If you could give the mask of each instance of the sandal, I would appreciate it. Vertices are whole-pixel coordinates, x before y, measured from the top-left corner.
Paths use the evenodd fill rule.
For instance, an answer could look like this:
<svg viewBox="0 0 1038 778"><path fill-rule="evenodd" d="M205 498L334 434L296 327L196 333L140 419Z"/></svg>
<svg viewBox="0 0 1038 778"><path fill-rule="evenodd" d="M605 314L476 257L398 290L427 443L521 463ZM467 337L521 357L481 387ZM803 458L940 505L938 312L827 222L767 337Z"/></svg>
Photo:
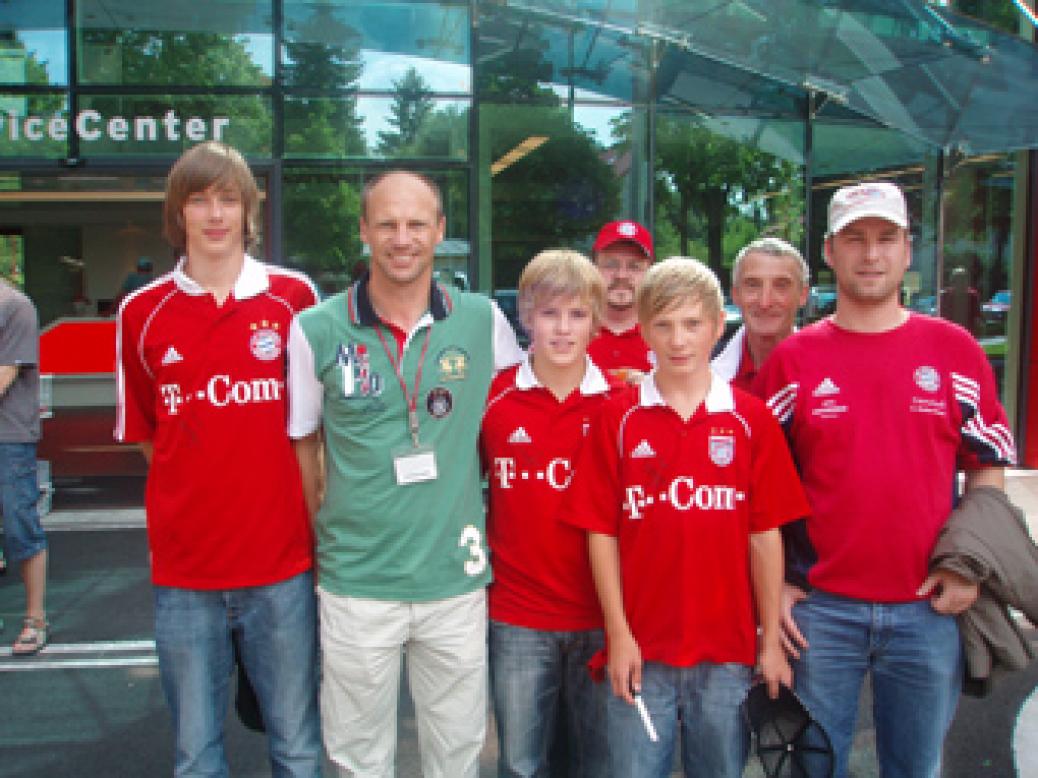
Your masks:
<svg viewBox="0 0 1038 778"><path fill-rule="evenodd" d="M35 618L26 616L23 620L23 628L12 647L12 656L30 656L39 653L48 642L48 624L44 618Z"/></svg>

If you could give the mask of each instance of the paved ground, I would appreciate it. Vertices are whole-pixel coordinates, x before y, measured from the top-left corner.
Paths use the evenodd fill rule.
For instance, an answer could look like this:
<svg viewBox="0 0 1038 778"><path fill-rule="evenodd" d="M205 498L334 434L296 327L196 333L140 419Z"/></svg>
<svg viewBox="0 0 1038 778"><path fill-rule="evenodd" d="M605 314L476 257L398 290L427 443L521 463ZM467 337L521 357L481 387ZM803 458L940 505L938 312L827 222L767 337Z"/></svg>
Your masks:
<svg viewBox="0 0 1038 778"><path fill-rule="evenodd" d="M159 776L171 774L170 723L159 686L152 637L151 591L148 582L146 539L140 510L91 507L85 510L57 510L48 517L52 558L49 602L54 641L42 655L28 660L10 658L8 649L21 606L21 589L12 573L0 581L0 615L8 624L0 639L0 778L49 778L53 776ZM1038 778L1038 663L982 700L964 699L947 744L944 778ZM227 723L227 746L234 776L268 776L264 738L244 729L230 713ZM399 777L420 776L413 712L405 691L401 698ZM867 705L863 703L852 769L855 778L870 778L878 773L870 753L873 733ZM1030 515L1033 534L1038 535L1038 473L1024 473L1010 478L1010 494ZM481 763L480 778L493 777L496 752L492 730ZM84 494L81 504L93 506L99 501ZM65 496L59 504L64 509L74 500ZM761 773L751 764L747 776L757 776Z"/></svg>

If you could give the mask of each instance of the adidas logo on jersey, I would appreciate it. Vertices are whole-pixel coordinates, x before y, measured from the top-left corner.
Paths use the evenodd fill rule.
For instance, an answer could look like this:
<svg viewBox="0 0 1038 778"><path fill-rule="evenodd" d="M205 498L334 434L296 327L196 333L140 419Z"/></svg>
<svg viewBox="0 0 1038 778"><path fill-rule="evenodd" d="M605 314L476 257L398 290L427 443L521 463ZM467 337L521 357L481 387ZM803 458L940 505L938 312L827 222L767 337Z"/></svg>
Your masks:
<svg viewBox="0 0 1038 778"><path fill-rule="evenodd" d="M180 353L171 345L165 353L161 361L161 365L165 366L180 362L184 359Z"/></svg>
<svg viewBox="0 0 1038 778"><path fill-rule="evenodd" d="M643 439L632 451L630 455L631 458L648 458L655 457L656 453L646 439Z"/></svg>
<svg viewBox="0 0 1038 778"><path fill-rule="evenodd" d="M830 378L827 377L821 381L812 393L813 396L818 397L823 397L837 394L841 391Z"/></svg>
<svg viewBox="0 0 1038 778"><path fill-rule="evenodd" d="M524 428L520 426L515 429L508 438L508 442L514 444L527 444L532 443L532 440Z"/></svg>

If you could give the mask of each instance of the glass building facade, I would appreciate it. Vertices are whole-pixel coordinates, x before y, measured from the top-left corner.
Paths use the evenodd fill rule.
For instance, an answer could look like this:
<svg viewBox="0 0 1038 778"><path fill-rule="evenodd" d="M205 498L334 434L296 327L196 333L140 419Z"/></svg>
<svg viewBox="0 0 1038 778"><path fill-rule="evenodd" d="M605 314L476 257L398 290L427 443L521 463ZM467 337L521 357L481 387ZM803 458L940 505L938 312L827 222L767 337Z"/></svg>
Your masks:
<svg viewBox="0 0 1038 778"><path fill-rule="evenodd" d="M42 368L54 380L41 451L71 496L78 480L140 476L144 461L109 442L114 403L112 317L126 280L145 256L160 274L175 264L160 229L163 177L176 156L193 143L216 138L238 147L251 162L263 193L262 258L306 271L325 292L341 288L364 253L357 227L360 187L370 174L395 166L421 170L441 183L448 233L436 256L443 281L496 294L506 309L522 265L541 248L564 246L587 250L601 223L631 217L652 227L660 256L688 255L709 263L727 284L731 260L742 245L765 233L799 244L813 269L807 321L831 312L835 290L821 257L826 205L835 187L862 177L897 181L909 194L915 254L902 294L907 307L956 319L974 333L990 356L1021 441L1027 437L1034 239L1035 110L1016 85L1036 83L1038 50L1011 3L713 2L658 0L367 2L340 0L213 0L207 3L160 3L153 0L10 0L0 5L0 268L36 302L44 328ZM977 305L955 305L954 294L964 286Z"/></svg>

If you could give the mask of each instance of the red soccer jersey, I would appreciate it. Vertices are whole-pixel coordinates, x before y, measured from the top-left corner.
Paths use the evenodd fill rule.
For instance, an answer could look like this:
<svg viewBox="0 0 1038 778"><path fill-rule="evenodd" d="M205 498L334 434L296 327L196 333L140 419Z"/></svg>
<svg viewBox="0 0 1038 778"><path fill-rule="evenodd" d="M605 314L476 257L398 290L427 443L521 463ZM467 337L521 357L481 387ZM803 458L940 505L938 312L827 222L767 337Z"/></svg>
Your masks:
<svg viewBox="0 0 1038 778"><path fill-rule="evenodd" d="M292 315L316 302L315 290L303 276L247 259L232 292L221 306L179 268L129 296L119 308L117 341L117 440L154 444L145 497L154 584L184 588L221 589L276 583L312 568L312 541L297 462L287 432L285 345Z"/></svg>
<svg viewBox="0 0 1038 778"><path fill-rule="evenodd" d="M617 334L603 326L589 344L588 353L594 363L603 371L607 372L620 369L637 370L647 374L653 367L650 357L650 350L640 333L640 327L636 324L633 328Z"/></svg>
<svg viewBox="0 0 1038 778"><path fill-rule="evenodd" d="M808 568L809 583L831 593L872 601L911 602L927 574L928 560L939 531L951 511L956 467L969 469L984 465L1006 465L1015 462L1014 446L989 363L979 346L965 330L941 320L913 313L903 325L883 333L852 333L825 319L782 341L766 362L754 386L786 429L812 510L806 530L818 560Z"/></svg>
<svg viewBox="0 0 1038 778"><path fill-rule="evenodd" d="M768 530L806 514L807 504L779 426L760 401L715 377L704 402L687 422L661 400L652 375L637 387L631 387L606 402L581 453L562 519L584 529L618 537L625 614L644 660L686 667L703 662L735 662L752 666L756 660L756 622L749 563L749 534Z"/></svg>
<svg viewBox="0 0 1038 778"><path fill-rule="evenodd" d="M482 427L482 448L490 489L490 509L488 519L488 539L491 550L494 581L489 589L489 615L493 620L539 630L582 630L602 627L602 617L590 570L585 532L558 521L558 511L571 479L576 456L588 433L591 420L612 388L590 359L581 386L561 403L537 381L528 360L498 375L492 385Z"/></svg>

